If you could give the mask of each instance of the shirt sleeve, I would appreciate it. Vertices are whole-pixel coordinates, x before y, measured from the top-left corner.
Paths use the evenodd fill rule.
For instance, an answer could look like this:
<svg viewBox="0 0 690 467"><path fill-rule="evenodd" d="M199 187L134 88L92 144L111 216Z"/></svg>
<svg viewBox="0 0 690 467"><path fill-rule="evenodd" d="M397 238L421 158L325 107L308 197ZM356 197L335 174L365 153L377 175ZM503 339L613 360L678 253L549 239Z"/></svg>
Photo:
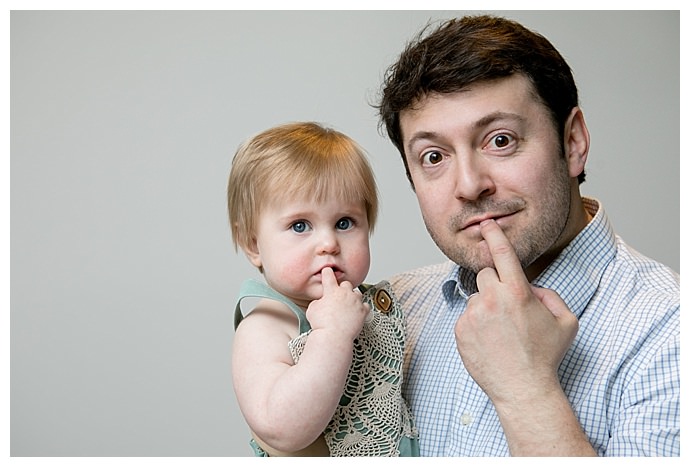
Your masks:
<svg viewBox="0 0 690 467"><path fill-rule="evenodd" d="M679 334L675 333L663 344L645 366L637 371L627 389L622 395L620 410L611 427L611 436L606 456L680 456L680 349Z"/></svg>

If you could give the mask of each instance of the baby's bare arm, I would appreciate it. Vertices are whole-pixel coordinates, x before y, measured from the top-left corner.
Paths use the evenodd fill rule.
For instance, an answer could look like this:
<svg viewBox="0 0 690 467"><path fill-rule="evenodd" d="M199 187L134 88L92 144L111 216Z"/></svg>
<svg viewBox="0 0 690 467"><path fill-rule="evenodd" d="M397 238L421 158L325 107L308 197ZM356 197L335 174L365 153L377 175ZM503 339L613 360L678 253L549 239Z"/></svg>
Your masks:
<svg viewBox="0 0 690 467"><path fill-rule="evenodd" d="M294 453L308 447L318 439L331 419L342 394L352 358L353 340L359 334L368 310L361 300L361 294L353 292L351 284L344 282L338 286L331 269L324 269L324 296L311 304L307 312L312 329L298 364L294 364L287 345L297 327L297 320L288 308L275 301L263 301L237 327L233 349L233 382L240 407L251 430L269 450L284 453Z"/></svg>

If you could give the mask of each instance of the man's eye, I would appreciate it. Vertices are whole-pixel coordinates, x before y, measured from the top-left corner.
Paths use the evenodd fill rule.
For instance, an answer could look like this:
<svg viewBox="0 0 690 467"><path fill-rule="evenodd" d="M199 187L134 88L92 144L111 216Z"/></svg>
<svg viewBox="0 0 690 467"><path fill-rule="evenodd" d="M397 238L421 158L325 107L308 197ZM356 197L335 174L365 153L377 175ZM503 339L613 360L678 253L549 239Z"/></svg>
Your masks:
<svg viewBox="0 0 690 467"><path fill-rule="evenodd" d="M349 218L343 218L339 220L338 220L336 224L336 228L340 230L347 230L351 228L354 224L354 222Z"/></svg>
<svg viewBox="0 0 690 467"><path fill-rule="evenodd" d="M307 223L303 221L297 221L292 224L291 227L292 230L297 233L302 233L308 230L309 227Z"/></svg>
<svg viewBox="0 0 690 467"><path fill-rule="evenodd" d="M424 154L423 155L423 163L426 165L434 165L439 163L443 160L443 156L440 152L436 151L430 151Z"/></svg>
<svg viewBox="0 0 690 467"><path fill-rule="evenodd" d="M515 139L511 136L506 134L500 134L493 137L492 140L493 145L497 148L504 148L510 145L514 140Z"/></svg>

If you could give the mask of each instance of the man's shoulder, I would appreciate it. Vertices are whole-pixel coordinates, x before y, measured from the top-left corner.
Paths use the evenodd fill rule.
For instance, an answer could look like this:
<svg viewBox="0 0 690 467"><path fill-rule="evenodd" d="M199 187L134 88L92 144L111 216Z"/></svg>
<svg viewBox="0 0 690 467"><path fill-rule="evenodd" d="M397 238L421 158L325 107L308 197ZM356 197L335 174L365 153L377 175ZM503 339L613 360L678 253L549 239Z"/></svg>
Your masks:
<svg viewBox="0 0 690 467"><path fill-rule="evenodd" d="M409 270L396 274L389 279L393 292L404 311L408 328L406 332L413 334L419 319L423 322L432 312L442 295L443 285L457 266L451 261L446 261L441 263L433 264Z"/></svg>
<svg viewBox="0 0 690 467"><path fill-rule="evenodd" d="M394 291L398 296L407 300L415 296L426 295L432 291L440 290L441 286L449 275L453 269L457 267L452 261L446 261L441 263L433 264L421 267L398 273L392 276L389 281Z"/></svg>
<svg viewBox="0 0 690 467"><path fill-rule="evenodd" d="M399 284L407 282L416 282L443 279L445 279L456 266L452 261L444 261L444 262L423 266L395 274L390 279L391 284Z"/></svg>
<svg viewBox="0 0 690 467"><path fill-rule="evenodd" d="M619 277L626 274L630 277L629 281L639 294L653 294L657 300L661 299L665 301L679 302L680 290L680 275L668 266L648 257L634 249L618 238L618 253L616 257L616 266L610 273Z"/></svg>
<svg viewBox="0 0 690 467"><path fill-rule="evenodd" d="M636 333L643 335L654 334L664 341L668 336L677 334L679 330L680 308L680 275L667 266L642 254L617 237L617 252L615 258L607 266L601 278L597 291L588 308L597 310L596 316L599 323L604 319L617 326L620 332L624 333L625 339Z"/></svg>

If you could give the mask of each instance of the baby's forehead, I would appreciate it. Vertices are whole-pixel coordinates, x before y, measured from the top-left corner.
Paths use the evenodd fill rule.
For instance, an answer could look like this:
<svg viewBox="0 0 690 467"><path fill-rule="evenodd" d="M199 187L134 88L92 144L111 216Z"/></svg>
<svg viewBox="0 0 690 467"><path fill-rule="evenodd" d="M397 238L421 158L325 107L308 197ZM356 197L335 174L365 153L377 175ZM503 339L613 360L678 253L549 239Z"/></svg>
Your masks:
<svg viewBox="0 0 690 467"><path fill-rule="evenodd" d="M328 204L329 205L338 205L354 207L366 207L366 202L363 198L357 197L357 198L345 196L342 193L334 192L326 196L320 196L312 191L303 191L294 193L287 193L277 196L269 196L264 201L264 205L276 208L291 206L315 206Z"/></svg>
<svg viewBox="0 0 690 467"><path fill-rule="evenodd" d="M345 177L338 177L332 174L321 177L311 177L306 179L292 176L286 174L276 178L275 182L268 185L263 197L278 201L292 200L290 201L319 201L336 199L348 202L363 200L365 195L363 186L360 180L353 182L348 181Z"/></svg>

